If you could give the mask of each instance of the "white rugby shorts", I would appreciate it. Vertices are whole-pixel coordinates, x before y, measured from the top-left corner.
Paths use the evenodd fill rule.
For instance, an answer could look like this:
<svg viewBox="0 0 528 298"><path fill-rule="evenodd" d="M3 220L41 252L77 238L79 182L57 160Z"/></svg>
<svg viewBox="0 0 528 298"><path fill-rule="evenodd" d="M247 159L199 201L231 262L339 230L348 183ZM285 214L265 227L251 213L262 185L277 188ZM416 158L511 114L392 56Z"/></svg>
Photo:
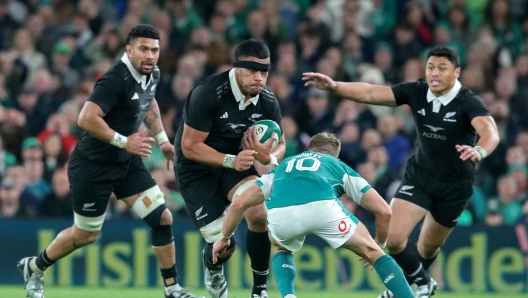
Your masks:
<svg viewBox="0 0 528 298"><path fill-rule="evenodd" d="M299 251L302 247L307 234L314 234L322 238L334 249L343 245L354 233L359 220L349 211L345 209L339 200L323 200L321 201L316 201L305 204L271 209L267 211L267 216L269 232L274 239L283 247L293 252Z"/></svg>

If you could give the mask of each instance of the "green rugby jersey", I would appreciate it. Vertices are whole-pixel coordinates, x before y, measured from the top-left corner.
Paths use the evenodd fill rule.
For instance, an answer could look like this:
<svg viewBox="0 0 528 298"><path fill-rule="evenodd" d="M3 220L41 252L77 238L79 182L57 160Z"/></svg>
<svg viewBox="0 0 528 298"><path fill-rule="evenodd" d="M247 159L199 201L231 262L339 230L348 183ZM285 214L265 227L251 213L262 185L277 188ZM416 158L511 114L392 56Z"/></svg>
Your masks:
<svg viewBox="0 0 528 298"><path fill-rule="evenodd" d="M371 188L367 181L347 165L331 155L318 153L310 151L306 151L298 155L287 158L268 174L261 177L256 182L263 192L267 200L265 202L267 209L277 208L295 205L305 204L310 202L322 200L336 200L345 193L354 200L359 203L364 193Z"/></svg>

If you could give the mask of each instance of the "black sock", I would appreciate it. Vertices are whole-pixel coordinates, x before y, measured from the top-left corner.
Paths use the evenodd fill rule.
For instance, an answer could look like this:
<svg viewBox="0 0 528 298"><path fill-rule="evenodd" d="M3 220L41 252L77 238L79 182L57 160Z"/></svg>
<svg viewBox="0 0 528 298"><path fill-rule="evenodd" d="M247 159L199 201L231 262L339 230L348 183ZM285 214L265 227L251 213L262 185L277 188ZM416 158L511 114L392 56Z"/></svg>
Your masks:
<svg viewBox="0 0 528 298"><path fill-rule="evenodd" d="M426 259L424 258L420 255L421 262L424 268L424 270L428 270L437 257L438 255L438 254L433 257L434 258Z"/></svg>
<svg viewBox="0 0 528 298"><path fill-rule="evenodd" d="M261 291L267 289L267 278L269 271L271 244L268 237L268 232L253 232L248 230L246 239L247 251L250 258L253 275L253 285L252 294L260 295Z"/></svg>
<svg viewBox="0 0 528 298"><path fill-rule="evenodd" d="M424 268L421 262L421 258L417 250L415 244L408 240L407 244L403 251L397 254L390 254L402 269L408 279L407 280L411 279L415 283L419 286L428 284L429 280L429 277Z"/></svg>
<svg viewBox="0 0 528 298"><path fill-rule="evenodd" d="M204 250L204 258L203 262L206 267L212 270L219 270L222 268L222 264L228 261L229 259L230 258L225 258L217 257L217 263L213 265L212 258L212 250L213 244L211 243L206 243L203 248ZM233 240L231 243L227 248L227 251L236 245Z"/></svg>
<svg viewBox="0 0 528 298"><path fill-rule="evenodd" d="M172 267L164 269L160 269L161 275L163 279L165 286L166 287L171 286L177 284L177 271L175 263Z"/></svg>
<svg viewBox="0 0 528 298"><path fill-rule="evenodd" d="M56 261L50 259L47 255L46 250L43 250L37 257L35 261L36 266L40 269L43 270L45 270L56 262Z"/></svg>

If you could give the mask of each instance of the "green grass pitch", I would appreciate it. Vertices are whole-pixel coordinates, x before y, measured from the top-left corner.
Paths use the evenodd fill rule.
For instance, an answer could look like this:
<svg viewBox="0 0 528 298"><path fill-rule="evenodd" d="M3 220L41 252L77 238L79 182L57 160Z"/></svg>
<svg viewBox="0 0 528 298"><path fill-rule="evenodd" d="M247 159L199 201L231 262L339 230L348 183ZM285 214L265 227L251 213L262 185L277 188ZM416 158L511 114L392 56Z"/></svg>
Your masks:
<svg viewBox="0 0 528 298"><path fill-rule="evenodd" d="M164 297L161 288L102 288L80 287L59 287L51 286L45 288L45 296L48 298L146 298L160 298ZM346 298L376 298L380 293L376 292L362 291L306 291L298 290L297 295L298 298ZM526 294L499 293L495 294L477 293L454 293L438 291L433 298L503 298L526 297ZM11 298L26 297L25 292L22 285L18 286L0 286L0 297ZM249 298L249 289L229 289L229 298ZM198 294L209 297L205 289L191 289L194 294ZM279 292L273 290L269 293L271 298L280 298Z"/></svg>

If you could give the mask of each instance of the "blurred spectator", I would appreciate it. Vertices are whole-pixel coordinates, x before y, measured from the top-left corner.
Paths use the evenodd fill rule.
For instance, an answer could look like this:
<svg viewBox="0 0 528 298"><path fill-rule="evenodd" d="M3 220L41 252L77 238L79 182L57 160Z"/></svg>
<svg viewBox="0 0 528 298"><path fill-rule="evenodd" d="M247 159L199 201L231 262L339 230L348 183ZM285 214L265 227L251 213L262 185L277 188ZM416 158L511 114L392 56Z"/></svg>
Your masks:
<svg viewBox="0 0 528 298"><path fill-rule="evenodd" d="M37 215L36 210L27 205L20 202L20 196L21 190L10 178L6 177L2 181L0 185L0 218L6 219L9 218L35 218Z"/></svg>
<svg viewBox="0 0 528 298"><path fill-rule="evenodd" d="M35 135L39 133L44 127L47 119L49 115L46 110L42 109L38 106L38 95L35 90L31 87L25 87L19 94L17 100L17 107L24 113L25 117L25 127L30 135Z"/></svg>
<svg viewBox="0 0 528 298"><path fill-rule="evenodd" d="M465 46L469 45L472 38L472 25L470 19L463 8L459 6L452 6L448 13L447 18L447 25L450 32L451 38L454 41Z"/></svg>
<svg viewBox="0 0 528 298"><path fill-rule="evenodd" d="M360 130L357 124L351 121L346 123L342 126L338 135L341 142L341 150L339 155L339 159L352 168L356 169L359 163L363 162L365 160L366 154L361 146L360 141Z"/></svg>
<svg viewBox="0 0 528 298"><path fill-rule="evenodd" d="M78 118L71 119L72 115L68 115L68 113L77 113L74 115L78 116L79 111L74 103L69 102L61 107L61 113L57 113L50 116L47 121L46 128L39 133L37 137L41 144L43 144L47 137L53 134L57 134L61 139L64 150L67 157L74 148L77 142L77 138L71 134L71 131L75 131L76 129L80 129L76 124Z"/></svg>
<svg viewBox="0 0 528 298"><path fill-rule="evenodd" d="M29 70L27 66L22 62L19 56L16 51L12 50L8 52L0 52L0 72L4 75L5 81L5 86L6 90L14 101L20 90L27 79Z"/></svg>
<svg viewBox="0 0 528 298"><path fill-rule="evenodd" d="M300 54L299 59L297 63L297 67L300 72L314 71L317 61L320 59L323 53L322 52L321 40L322 38L320 32L316 28L312 27L308 27L307 29L299 33L299 45Z"/></svg>
<svg viewBox="0 0 528 298"><path fill-rule="evenodd" d="M34 137L29 137L23 141L21 145L22 153L22 162L40 160L42 160L43 156L43 153L40 141Z"/></svg>
<svg viewBox="0 0 528 298"><path fill-rule="evenodd" d="M40 210L40 216L47 218L73 218L73 210L71 204L71 198L70 187L66 170L58 170L53 174L52 183L52 192L47 196L43 200L41 204Z"/></svg>
<svg viewBox="0 0 528 298"><path fill-rule="evenodd" d="M498 41L499 45L508 49L509 53L515 58L519 54L523 38L521 29L517 21L512 18L508 1L506 0L493 0L489 2L486 12L486 20L492 29L495 40Z"/></svg>
<svg viewBox="0 0 528 298"><path fill-rule="evenodd" d="M35 50L35 47L29 31L24 28L19 28L15 33L13 37L13 48L22 62L28 69L28 78L31 80L37 70L45 68L47 64L47 60L45 56L41 53Z"/></svg>
<svg viewBox="0 0 528 298"><path fill-rule="evenodd" d="M493 212L499 211L502 216L502 220L504 224L511 225L516 224L522 215L522 207L519 200L516 196L517 182L514 177L510 176L504 176L499 178L497 188L498 192L498 196L490 199L490 203L492 207L490 211L490 205L488 205L488 213ZM496 204L498 205L498 210L494 210L497 209Z"/></svg>
<svg viewBox="0 0 528 298"><path fill-rule="evenodd" d="M283 133L285 137L286 141L286 150L284 156L286 158L300 153L305 150L299 134L298 126L293 117L287 114L282 113L282 119L281 117Z"/></svg>
<svg viewBox="0 0 528 298"><path fill-rule="evenodd" d="M7 176L14 181L17 186L22 190L20 194L20 202L23 204L28 206L33 209L37 210L40 204L36 196L32 193L26 188L28 184L28 179L27 174L25 169L22 165L18 164L12 166L8 168L7 172Z"/></svg>
<svg viewBox="0 0 528 298"><path fill-rule="evenodd" d="M343 64L344 60L342 51L339 47L335 46L332 46L327 49L324 56L330 63L331 61L333 68L334 66L334 71L336 80L343 81L348 81L349 79L344 68Z"/></svg>
<svg viewBox="0 0 528 298"><path fill-rule="evenodd" d="M388 165L393 171L398 172L402 167L406 161L406 160L411 148L411 145L409 139L399 133L400 127L396 126L395 116L391 115L384 115L378 118L378 123L377 128L381 135L383 140L383 144L387 150L389 158Z"/></svg>
<svg viewBox="0 0 528 298"><path fill-rule="evenodd" d="M405 82L413 82L418 80L419 79L423 78L425 71L421 61L417 59L408 59L405 63L403 67L402 74L402 81Z"/></svg>
<svg viewBox="0 0 528 298"><path fill-rule="evenodd" d="M333 116L329 108L329 99L328 92L320 90L314 87L313 87L308 90L305 107L300 109L297 114L296 119L300 129L301 130L307 133L311 136L319 132L328 131L332 131L332 122Z"/></svg>
<svg viewBox="0 0 528 298"><path fill-rule="evenodd" d="M406 22L413 27L417 34L417 36L422 45L426 46L430 45L433 41L433 34L430 25L426 21L421 8L417 3L409 2L408 5L408 10L405 19Z"/></svg>
<svg viewBox="0 0 528 298"><path fill-rule="evenodd" d="M275 61L277 57L276 54L277 50L277 46L279 42L280 38L278 30L277 25L272 26L273 31L269 30L272 29L267 25L271 20L267 19L267 16L265 12L261 10L257 10L250 13L247 19L247 32L242 39L248 39L252 38L262 40L267 44L270 50L270 57L271 61ZM268 6L264 1L261 5Z"/></svg>
<svg viewBox="0 0 528 298"><path fill-rule="evenodd" d="M45 138L43 145L44 174L43 178L48 182L51 182L53 174L59 169L63 167L66 163L68 158L68 154L63 146L62 136L58 134L51 134Z"/></svg>
<svg viewBox="0 0 528 298"><path fill-rule="evenodd" d="M392 48L390 44L383 42L379 42L377 46L374 58L374 62L377 67L382 71L386 84L393 85L401 81L399 72L393 65L393 53Z"/></svg>
<svg viewBox="0 0 528 298"><path fill-rule="evenodd" d="M33 41L35 46L35 50L47 56L45 57L50 57L53 44L52 39L48 35L46 31L46 26L44 18L41 14L36 13L29 16L26 21L25 26L29 33Z"/></svg>
<svg viewBox="0 0 528 298"><path fill-rule="evenodd" d="M121 39L118 29L112 25L107 23L101 29L98 35L89 42L83 50L83 55L87 58L93 63L95 63L100 60L104 58L111 59L112 63L120 59L124 52L125 46L125 40Z"/></svg>
<svg viewBox="0 0 528 298"><path fill-rule="evenodd" d="M100 31L104 24L105 18L109 21L116 21L116 12L113 7L109 5L105 5L103 1L79 0L77 4L77 9L79 13L85 16L88 20L89 28L93 35L99 35Z"/></svg>
<svg viewBox="0 0 528 298"><path fill-rule="evenodd" d="M2 138L0 137L0 180L5 176L9 167L14 165L18 162L17 161L16 157L11 153L5 150Z"/></svg>
<svg viewBox="0 0 528 298"><path fill-rule="evenodd" d="M517 57L515 64L517 79L517 91L515 95L510 99L509 103L511 114L511 123L515 126L519 128L524 130L528 130L528 54Z"/></svg>
<svg viewBox="0 0 528 298"><path fill-rule="evenodd" d="M361 140L361 145L362 149L366 152L368 152L373 148L382 145L382 139L380 133L380 132L375 129L368 129L363 132Z"/></svg>
<svg viewBox="0 0 528 298"><path fill-rule="evenodd" d="M79 74L74 70L70 66L70 62L72 57L73 51L68 44L63 42L59 42L54 45L52 52L52 57L51 70L59 75L63 85L68 91L69 95L73 95L73 90L78 86L79 82Z"/></svg>
<svg viewBox="0 0 528 298"><path fill-rule="evenodd" d="M390 168L388 163L389 159L388 152L384 146L378 146L369 150L367 154L367 161L372 164L375 168L375 174L374 183L372 186L389 204L394 194L388 192L389 188L394 182L398 177L397 172Z"/></svg>
<svg viewBox="0 0 528 298"><path fill-rule="evenodd" d="M342 46L344 50L344 54L343 65L347 75L352 80L357 80L359 75L359 66L363 63L364 59L363 48L363 43L361 39L357 34L353 33L348 33L344 38Z"/></svg>
<svg viewBox="0 0 528 298"><path fill-rule="evenodd" d="M51 186L43 179L44 171L44 164L42 160L35 160L31 159L24 161L24 166L27 172L28 180L27 190L37 197L38 200L41 201L51 192Z"/></svg>
<svg viewBox="0 0 528 298"><path fill-rule="evenodd" d="M27 136L28 135L24 127L25 127L26 119L25 114L21 112L14 109L0 109L0 135L3 141L5 150L14 154L18 160L21 156L21 150L20 145Z"/></svg>
<svg viewBox="0 0 528 298"><path fill-rule="evenodd" d="M8 7L9 1L7 0L0 0L0 51L7 49L11 46L11 41L14 34L15 30L19 28L20 24L14 19L10 15L8 9L10 8Z"/></svg>
<svg viewBox="0 0 528 298"><path fill-rule="evenodd" d="M406 23L402 23L394 29L394 38L392 42L392 45L395 53L398 53L398 55L394 56L393 62L395 67L399 68L403 67L404 63L409 59L414 58L419 58L422 48L416 36L416 33L414 29L410 24Z"/></svg>
<svg viewBox="0 0 528 298"><path fill-rule="evenodd" d="M499 226L503 224L503 216L500 209L500 202L497 200L489 200L487 205L487 209L485 219L485 223L490 226Z"/></svg>
<svg viewBox="0 0 528 298"><path fill-rule="evenodd" d="M288 82L285 76L280 74L273 74L268 77L267 85L269 89L273 92L279 103L282 113L295 113L300 102L293 100L292 90L293 88Z"/></svg>
<svg viewBox="0 0 528 298"><path fill-rule="evenodd" d="M4 74L0 72L0 103L1 107L14 107L15 105L15 101L10 94L10 93L7 89L6 78Z"/></svg>

